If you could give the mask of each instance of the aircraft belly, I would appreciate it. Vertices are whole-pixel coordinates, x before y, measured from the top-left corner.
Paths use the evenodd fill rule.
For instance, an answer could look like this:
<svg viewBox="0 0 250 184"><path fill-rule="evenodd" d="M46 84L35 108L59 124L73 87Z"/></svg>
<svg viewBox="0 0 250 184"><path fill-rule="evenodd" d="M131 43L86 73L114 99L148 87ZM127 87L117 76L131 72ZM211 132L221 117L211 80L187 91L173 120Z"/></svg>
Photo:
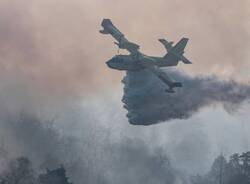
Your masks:
<svg viewBox="0 0 250 184"><path fill-rule="evenodd" d="M110 67L110 68L120 70L138 70L143 69L143 66L139 64L136 60L132 59L131 56L123 55L119 55L112 58L112 59L105 63Z"/></svg>

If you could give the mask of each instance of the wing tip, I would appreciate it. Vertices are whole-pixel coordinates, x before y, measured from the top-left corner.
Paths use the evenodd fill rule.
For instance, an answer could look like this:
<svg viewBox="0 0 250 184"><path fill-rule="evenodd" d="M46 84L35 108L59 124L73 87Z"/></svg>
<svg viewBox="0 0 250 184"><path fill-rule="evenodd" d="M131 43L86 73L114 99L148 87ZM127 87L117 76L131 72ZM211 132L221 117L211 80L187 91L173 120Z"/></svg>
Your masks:
<svg viewBox="0 0 250 184"><path fill-rule="evenodd" d="M103 18L101 25L103 26L108 25L113 25L111 19L107 18Z"/></svg>

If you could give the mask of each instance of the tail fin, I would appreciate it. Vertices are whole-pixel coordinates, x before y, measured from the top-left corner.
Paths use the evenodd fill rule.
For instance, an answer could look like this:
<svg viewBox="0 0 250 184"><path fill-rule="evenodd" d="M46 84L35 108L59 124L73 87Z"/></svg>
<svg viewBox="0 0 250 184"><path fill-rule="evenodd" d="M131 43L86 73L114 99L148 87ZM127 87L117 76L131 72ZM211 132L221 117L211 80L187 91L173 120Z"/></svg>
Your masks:
<svg viewBox="0 0 250 184"><path fill-rule="evenodd" d="M169 49L167 54L163 57L167 60L176 65L177 65L179 61L181 61L186 64L191 64L191 60L190 62L184 55L183 57L184 51L184 50L188 42L188 38L182 38L177 44L170 49Z"/></svg>
<svg viewBox="0 0 250 184"><path fill-rule="evenodd" d="M174 42L170 41L169 43L167 40L163 39L158 39L164 46L168 52L174 47L172 46Z"/></svg>
<svg viewBox="0 0 250 184"><path fill-rule="evenodd" d="M181 55L184 54L184 50L188 42L188 38L183 38L173 47L172 51L176 53Z"/></svg>

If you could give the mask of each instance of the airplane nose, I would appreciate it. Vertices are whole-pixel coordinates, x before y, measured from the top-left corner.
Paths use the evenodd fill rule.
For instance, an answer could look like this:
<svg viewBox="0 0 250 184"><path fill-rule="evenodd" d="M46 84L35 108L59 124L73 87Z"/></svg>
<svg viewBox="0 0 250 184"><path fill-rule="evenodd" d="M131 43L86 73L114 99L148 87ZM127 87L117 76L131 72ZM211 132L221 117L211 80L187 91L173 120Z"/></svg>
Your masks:
<svg viewBox="0 0 250 184"><path fill-rule="evenodd" d="M116 67L116 59L112 58L113 59L108 60L106 63L109 68L115 69Z"/></svg>
<svg viewBox="0 0 250 184"><path fill-rule="evenodd" d="M111 62L109 61L106 62L106 63L109 68L111 66Z"/></svg>
<svg viewBox="0 0 250 184"><path fill-rule="evenodd" d="M114 68L114 63L112 59L106 62L106 63L109 68Z"/></svg>

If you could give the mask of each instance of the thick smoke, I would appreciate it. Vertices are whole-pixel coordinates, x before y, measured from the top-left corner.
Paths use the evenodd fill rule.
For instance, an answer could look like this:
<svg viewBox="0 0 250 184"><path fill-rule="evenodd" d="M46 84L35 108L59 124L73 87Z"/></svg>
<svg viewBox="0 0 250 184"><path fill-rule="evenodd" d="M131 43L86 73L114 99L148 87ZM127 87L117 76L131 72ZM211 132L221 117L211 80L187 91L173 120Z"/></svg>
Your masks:
<svg viewBox="0 0 250 184"><path fill-rule="evenodd" d="M169 152L173 152L171 158L175 155L182 160L193 160L193 162L184 163L187 168L197 168L194 164L198 157L203 158L207 151L206 139L197 144L196 139L202 140L204 136L199 134L194 137L194 130L199 126L189 122L181 132L177 123L175 130L169 131L166 138L167 124L147 129L136 126L129 126L123 115L122 109L116 107L120 105L119 100L111 104L105 93L118 94L118 90L120 72L108 70L104 62L114 54L114 48L110 38L105 38L98 33L102 18L106 17L111 18L114 22L131 40L139 43L147 54L160 54L161 45L154 41L161 37L176 40L185 35L190 37L191 42L188 53L192 60L204 59L190 68L192 73L201 73L205 71L223 76L239 73L243 70L248 71L248 60L244 57L249 45L247 41L249 36L247 21L248 17L246 0L240 2L232 0L191 1L151 1L137 0L119 1L109 0L105 1L93 0L89 1L75 0L71 1L63 0L28 0L24 2L16 0L0 0L0 38L1 42L0 49L1 58L0 65L0 120L1 147L0 152L0 170L4 169L6 160L20 156L28 156L37 168L56 167L60 164L64 164L74 183L167 183L175 183L177 173L170 165L167 170L163 169L166 165ZM79 109L80 114L84 114L84 118L64 110L76 102L86 101L92 94L94 99L91 103L98 104L93 108ZM64 121L67 126L63 127L63 121L56 121L55 125L43 120L58 113L71 117ZM165 87L157 79L156 84L152 85L144 77L142 82L155 88L158 84L159 96ZM164 152L157 152L155 147L164 148ZM185 131L192 126L192 132ZM205 149L200 149L200 145L205 145ZM74 124L75 120L79 121L79 125ZM242 129L233 135L239 135ZM249 73L242 73L243 77ZM240 139L236 139L237 146ZM238 60L242 62L235 65ZM200 133L200 129L195 130Z"/></svg>
<svg viewBox="0 0 250 184"><path fill-rule="evenodd" d="M250 100L250 86L238 83L234 81L224 81L220 80L214 76L207 76L191 77L188 75L183 73L170 71L169 74L178 81L183 82L183 87L179 89L176 89L176 93L170 94L165 92L166 86L157 78L152 74L145 70L146 71L134 72L127 72L127 76L122 80L125 85L123 98L124 106L128 111L127 116L131 124L142 125L148 125L170 120L175 119L187 119L197 112L203 107L221 103L226 109L230 111L245 101Z"/></svg>
<svg viewBox="0 0 250 184"><path fill-rule="evenodd" d="M110 131L107 129L102 129L106 133L101 133L97 130L93 130L90 125L82 128L88 128L81 137L81 139L74 136L62 135L58 129L49 121L45 122L31 115L23 114L18 117L19 118L2 121L1 128L5 123L5 130L13 135L5 138L4 144L11 143L10 139L13 137L15 146L15 155L5 156L5 162L12 159L23 155L32 161L36 169L43 171L47 168L55 168L62 164L64 165L71 179L75 183L97 184L108 183L166 183L174 183L185 179L172 165L165 151L161 148L151 150L143 139L131 138L125 137L119 141L114 141L109 137ZM1 148L8 154L14 150L10 148L6 145Z"/></svg>

